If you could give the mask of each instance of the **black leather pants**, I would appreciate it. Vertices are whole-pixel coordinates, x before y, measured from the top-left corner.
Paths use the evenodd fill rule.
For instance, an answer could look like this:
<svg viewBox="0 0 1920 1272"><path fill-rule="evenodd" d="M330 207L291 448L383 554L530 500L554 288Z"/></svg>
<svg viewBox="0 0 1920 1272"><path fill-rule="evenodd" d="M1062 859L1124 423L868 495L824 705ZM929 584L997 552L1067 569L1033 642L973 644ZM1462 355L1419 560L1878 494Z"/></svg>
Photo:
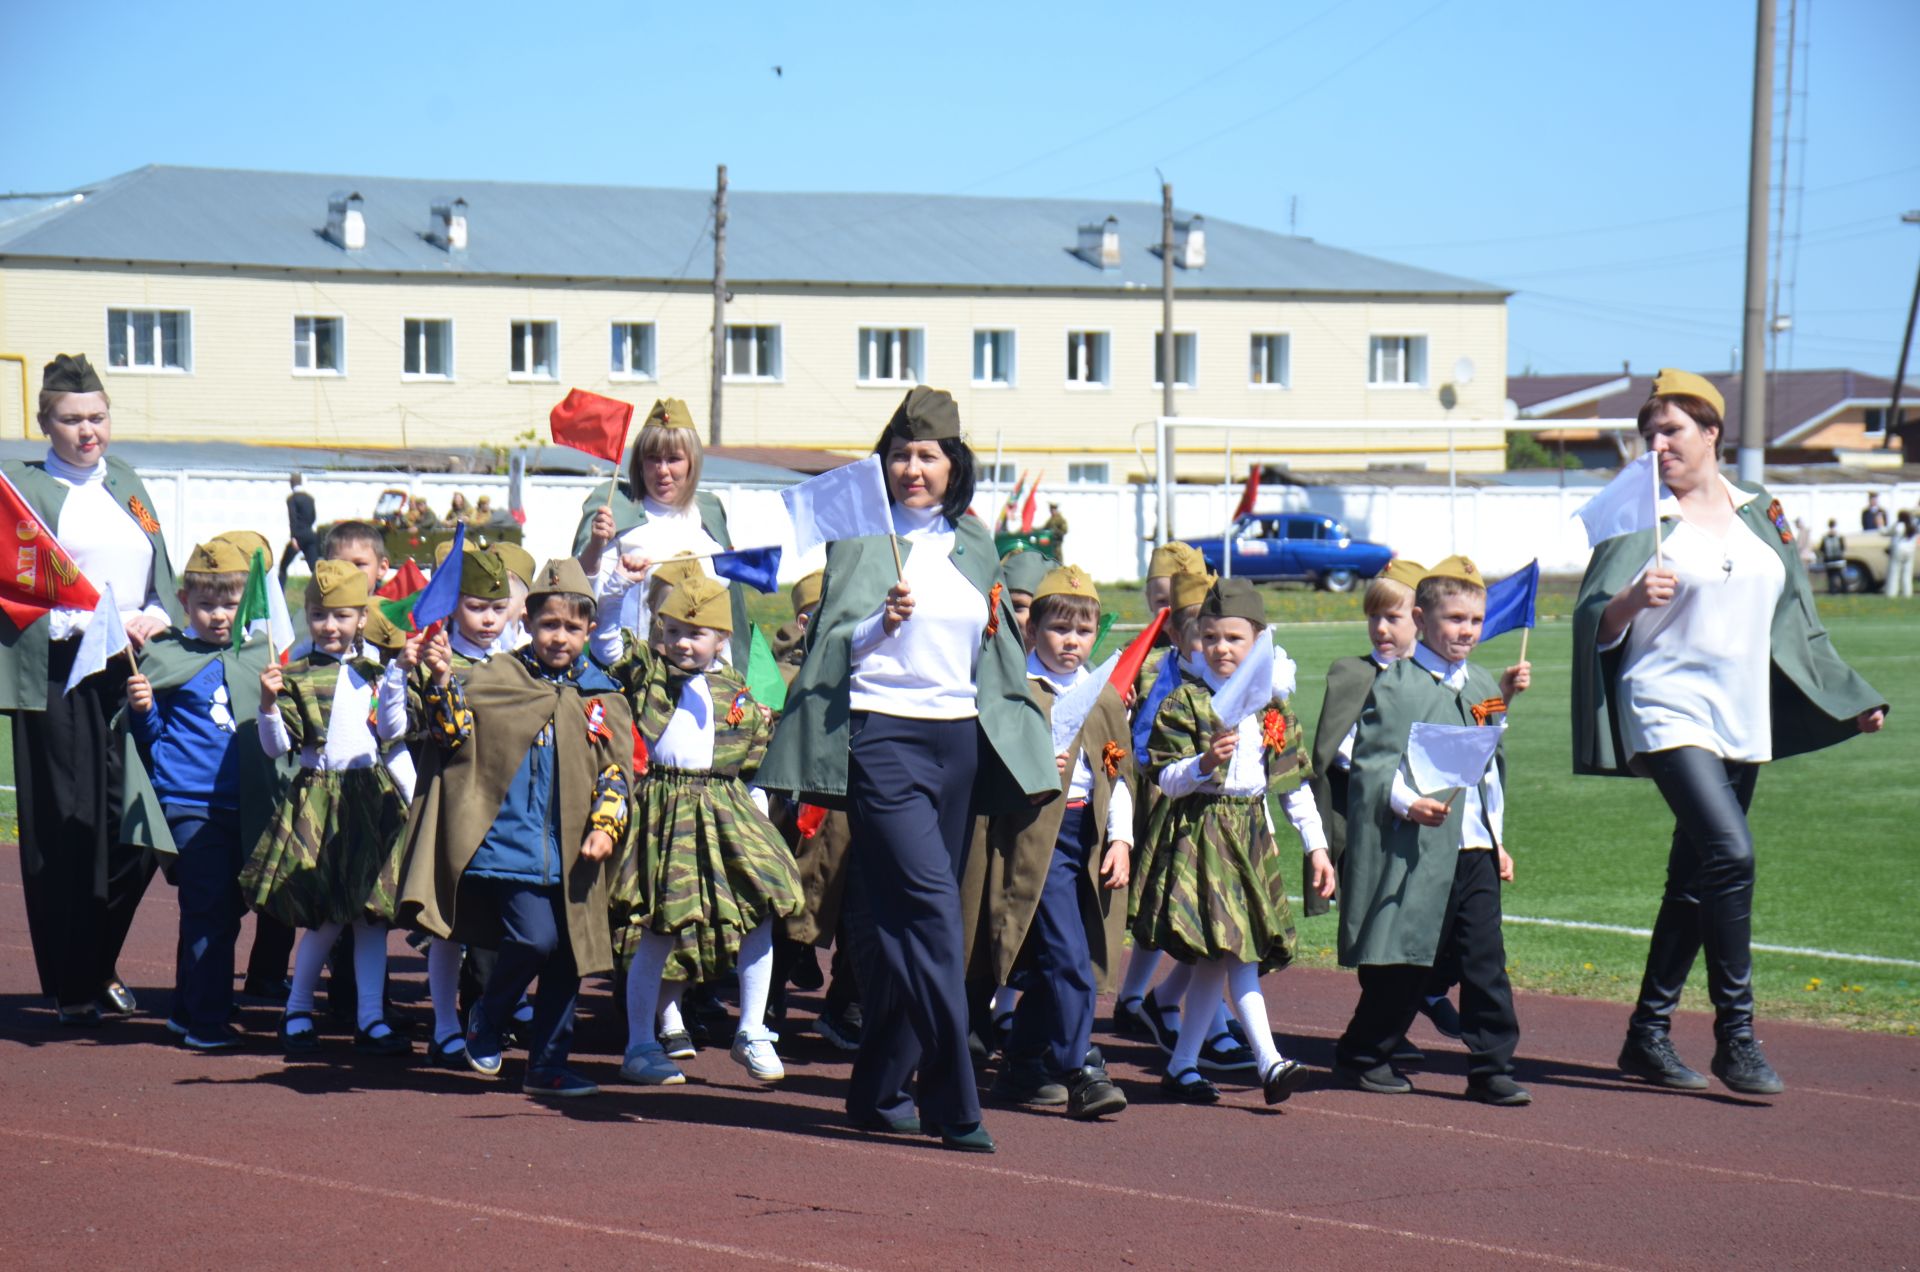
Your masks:
<svg viewBox="0 0 1920 1272"><path fill-rule="evenodd" d="M1752 1035L1751 920L1755 871L1752 841L1747 819L1759 766L1722 759L1699 747L1683 747L1642 755L1642 762L1676 817L1666 883L1631 1029L1643 1033L1666 1032L1696 956L1705 948L1709 996L1716 1012L1715 1033L1720 1041Z"/></svg>

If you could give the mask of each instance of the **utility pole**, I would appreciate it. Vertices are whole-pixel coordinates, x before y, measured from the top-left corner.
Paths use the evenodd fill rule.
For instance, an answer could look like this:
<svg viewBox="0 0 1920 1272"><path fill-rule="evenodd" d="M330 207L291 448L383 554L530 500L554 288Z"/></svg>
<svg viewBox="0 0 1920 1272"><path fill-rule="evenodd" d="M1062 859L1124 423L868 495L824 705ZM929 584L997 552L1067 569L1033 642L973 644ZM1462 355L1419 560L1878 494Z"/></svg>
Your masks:
<svg viewBox="0 0 1920 1272"><path fill-rule="evenodd" d="M1908 359L1914 332L1916 315L1920 315L1920 272L1917 272L1890 398L1888 413L1883 426L1883 449L1890 449L1893 438L1901 429L1901 402ZM1901 218L1903 223L1920 225L1920 209L1905 212ZM1905 462L1914 462L1914 455L1908 454ZM1904 448L1907 444L1902 433Z"/></svg>
<svg viewBox="0 0 1920 1272"><path fill-rule="evenodd" d="M1162 183L1161 259L1162 263L1162 328L1160 346L1163 398L1162 415L1175 416L1174 383L1175 379L1173 314L1174 292L1174 250L1173 197L1171 183Z"/></svg>
<svg viewBox="0 0 1920 1272"><path fill-rule="evenodd" d="M709 445L722 445L722 403L727 341L725 310L727 295L725 262L727 214L727 166L721 163L717 171L717 185L714 208L713 323Z"/></svg>
<svg viewBox="0 0 1920 1272"><path fill-rule="evenodd" d="M1747 247L1741 375L1742 434L1738 452L1738 474L1743 481L1759 483L1763 477L1765 447L1768 437L1766 414L1765 345L1769 184L1771 157L1775 0L1757 0L1748 200Z"/></svg>

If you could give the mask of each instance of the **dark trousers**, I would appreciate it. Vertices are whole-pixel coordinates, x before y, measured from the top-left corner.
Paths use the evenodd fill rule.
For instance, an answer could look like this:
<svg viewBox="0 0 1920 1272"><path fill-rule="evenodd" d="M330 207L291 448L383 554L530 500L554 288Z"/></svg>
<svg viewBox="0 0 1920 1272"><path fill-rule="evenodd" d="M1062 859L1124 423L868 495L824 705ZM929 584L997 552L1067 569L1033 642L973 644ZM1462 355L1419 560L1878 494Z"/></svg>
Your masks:
<svg viewBox="0 0 1920 1272"><path fill-rule="evenodd" d="M254 932L246 970L247 986L262 990L280 986L287 979L289 962L298 933L296 929L264 913L256 913Z"/></svg>
<svg viewBox="0 0 1920 1272"><path fill-rule="evenodd" d="M1009 1057L1019 1061L1038 1057L1051 1077L1062 1078L1084 1067L1091 1040L1097 991L1081 903L1082 890L1087 887L1088 811L1084 806L1066 811L1035 912L1010 983L1021 990L1007 1049Z"/></svg>
<svg viewBox="0 0 1920 1272"><path fill-rule="evenodd" d="M1438 971L1458 978L1463 1041L1469 1052L1469 1079L1478 1080L1513 1072L1512 1058L1518 1041L1518 1026L1504 959L1497 857L1491 850L1460 851L1441 927L1434 967L1407 964L1362 966L1358 969L1361 994L1353 1015L1335 1050L1339 1063L1352 1068L1372 1068L1388 1062L1395 1047L1414 1020Z"/></svg>
<svg viewBox="0 0 1920 1272"><path fill-rule="evenodd" d="M1751 920L1755 873L1753 846L1746 816L1757 780L1758 765L1723 760L1701 748L1684 747L1642 755L1642 761L1676 818L1662 903L1656 919L1640 994L1629 1028L1639 1032L1666 1032L1695 959L1705 947L1709 997L1716 1012L1715 1033L1720 1040L1751 1036L1754 1015L1751 970Z"/></svg>
<svg viewBox="0 0 1920 1272"><path fill-rule="evenodd" d="M296 559L303 559L311 572L319 559L321 541L318 536L310 534L306 537L293 539L284 550L278 566L278 575L280 583L284 588L291 564Z"/></svg>
<svg viewBox="0 0 1920 1272"><path fill-rule="evenodd" d="M848 785L852 867L844 909L862 993L862 1044L853 1068L846 1106L855 1119L908 1117L917 1103L923 1120L945 1126L964 1126L980 1121L979 1100L968 1046L959 883L970 838L972 793L980 743L976 720L932 721L856 712L851 722ZM907 1089L917 1068L917 1097Z"/></svg>
<svg viewBox="0 0 1920 1272"><path fill-rule="evenodd" d="M215 1036L228 1022L232 1013L235 951L245 907L238 881L246 854L236 810L191 809L168 804L164 811L178 851L168 876L178 892L179 924L174 995L170 1018L201 1038Z"/></svg>
<svg viewBox="0 0 1920 1272"><path fill-rule="evenodd" d="M126 660L118 657L66 695L64 688L80 641L76 638L49 644L46 709L12 713L12 735L24 898L41 989L61 1006L78 1007L94 1002L117 975L117 959L156 865L149 849L119 842L122 792L123 738L109 723L125 703Z"/></svg>
<svg viewBox="0 0 1920 1272"><path fill-rule="evenodd" d="M499 1033L537 976L540 987L534 1001L534 1016L526 1036L529 1071L563 1068L569 1057L580 978L573 955L562 888L494 878L471 878L461 881L459 904L487 911L501 931L495 962L474 1013L474 1030L490 1050L498 1045Z"/></svg>

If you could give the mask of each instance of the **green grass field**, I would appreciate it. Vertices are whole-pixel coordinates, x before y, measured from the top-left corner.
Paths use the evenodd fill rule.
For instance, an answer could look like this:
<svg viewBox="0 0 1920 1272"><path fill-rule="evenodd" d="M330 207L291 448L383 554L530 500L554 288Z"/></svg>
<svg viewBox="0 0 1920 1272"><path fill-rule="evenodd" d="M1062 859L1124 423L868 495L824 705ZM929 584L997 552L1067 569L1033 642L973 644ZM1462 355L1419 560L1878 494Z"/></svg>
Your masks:
<svg viewBox="0 0 1920 1272"><path fill-rule="evenodd" d="M1910 705L1920 701L1920 660L1913 648L1920 629L1920 603L1851 596L1820 599L1837 648L1892 702L1899 706L1885 732L1764 769L1751 815L1760 866L1753 927L1755 942L1920 962L1920 842L1907 806L1920 766L1920 734ZM1568 709L1571 626L1548 619L1529 640L1535 688L1516 703L1509 735L1509 838L1519 873L1503 899L1508 916L1647 928L1657 907L1672 821L1650 782L1572 777ZM1920 1034L1920 968L1757 950L1756 979L1762 1014L1828 1021L1864 1028ZM1527 988L1626 1001L1634 995L1646 947L1644 936L1509 923L1505 934L1514 980ZM1331 660L1365 649L1356 598L1276 588L1267 592L1271 612L1284 621L1278 637L1300 666L1299 714L1310 729L1320 708L1319 674ZM1301 948L1306 963L1332 965L1336 922L1329 916L1301 923ZM1125 623L1143 616L1138 589L1113 588L1106 595ZM1491 642L1480 660L1496 671L1518 654L1518 633ZM790 616L783 597L755 597L755 618L769 625ZM0 791L0 835L15 838L13 796ZM1568 596L1543 590L1542 615L1566 613ZM0 729L0 769L11 783L10 734ZM1705 1006L1704 976L1697 971L1688 1006Z"/></svg>

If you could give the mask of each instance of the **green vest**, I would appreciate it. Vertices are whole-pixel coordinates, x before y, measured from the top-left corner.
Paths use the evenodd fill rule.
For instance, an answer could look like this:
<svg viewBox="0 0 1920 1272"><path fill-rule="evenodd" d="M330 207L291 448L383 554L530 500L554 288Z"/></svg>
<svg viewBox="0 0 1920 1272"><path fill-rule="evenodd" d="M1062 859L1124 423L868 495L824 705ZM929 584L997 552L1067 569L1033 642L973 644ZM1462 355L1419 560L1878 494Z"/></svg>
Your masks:
<svg viewBox="0 0 1920 1272"><path fill-rule="evenodd" d="M615 519L616 536L647 522L648 517L642 501L634 497L628 483L605 483L594 488L585 501L574 539L573 554L577 557L585 550L591 538L591 524L600 507L610 506ZM731 661L744 675L750 659L751 627L743 585L727 580L733 619L733 635L730 643ZM724 548L732 548L725 511L717 497L707 491L696 491L695 498L703 530ZM711 574L711 562L704 567Z"/></svg>
<svg viewBox="0 0 1920 1272"><path fill-rule="evenodd" d="M845 808L849 746L851 636L855 626L878 610L898 576L887 537L869 536L830 543L820 605L808 629L806 661L794 681L758 784L828 808ZM1025 655L1009 600L1002 586L993 636L984 636L976 674L978 717L988 746L981 755L973 811L983 815L1018 811L1034 796L1059 797L1060 784L1045 716L1028 692ZM991 535L975 517L963 516L957 527L952 560L962 575L990 600L1003 578ZM903 562L913 546L903 539L899 545Z"/></svg>
<svg viewBox="0 0 1920 1272"><path fill-rule="evenodd" d="M1776 760L1824 748L1856 735L1859 714L1888 706L1884 698L1842 660L1820 621L1807 573L1799 561L1796 544L1771 519L1770 497L1762 486L1734 483L1758 496L1738 508L1737 517L1780 555L1786 580L1771 620L1771 675L1772 754ZM1652 529L1608 539L1595 548L1584 577L1574 613L1572 712L1574 773L1584 775L1633 776L1626 762L1615 705L1625 641L1606 653L1598 650L1601 616L1614 595L1629 584L1654 555ZM1659 529L1663 540L1679 523L1668 517Z"/></svg>
<svg viewBox="0 0 1920 1272"><path fill-rule="evenodd" d="M0 712L44 711L47 700L48 628L44 621L34 621L23 632L0 614ZM59 516L69 488L46 473L44 462L5 461L0 467L51 530L58 531ZM178 627L184 620L177 596L178 586L162 532L157 525L146 533L153 552L149 586ZM150 512L153 501L133 468L109 456L104 484L120 506L128 509L135 498Z"/></svg>
<svg viewBox="0 0 1920 1272"><path fill-rule="evenodd" d="M1334 761L1347 732L1357 721L1382 667L1369 656L1341 658L1330 665L1327 673L1324 697L1316 725L1311 755L1312 773L1309 781L1327 837L1330 859L1337 865L1345 850L1349 771L1335 767ZM1328 913L1331 903L1309 889L1304 898L1304 912L1310 916Z"/></svg>
<svg viewBox="0 0 1920 1272"><path fill-rule="evenodd" d="M1449 818L1439 827L1426 827L1396 816L1390 802L1392 779L1404 760L1411 725L1420 721L1449 725L1474 726L1473 705L1499 696L1499 685L1485 669L1469 664L1465 686L1457 694L1409 656L1379 674L1361 712L1350 774L1345 851L1339 866L1339 962L1344 966L1409 964L1432 966L1462 840L1463 800L1455 797ZM1504 783L1504 755L1496 750L1494 765ZM1480 791L1484 809L1487 790L1483 779Z"/></svg>

